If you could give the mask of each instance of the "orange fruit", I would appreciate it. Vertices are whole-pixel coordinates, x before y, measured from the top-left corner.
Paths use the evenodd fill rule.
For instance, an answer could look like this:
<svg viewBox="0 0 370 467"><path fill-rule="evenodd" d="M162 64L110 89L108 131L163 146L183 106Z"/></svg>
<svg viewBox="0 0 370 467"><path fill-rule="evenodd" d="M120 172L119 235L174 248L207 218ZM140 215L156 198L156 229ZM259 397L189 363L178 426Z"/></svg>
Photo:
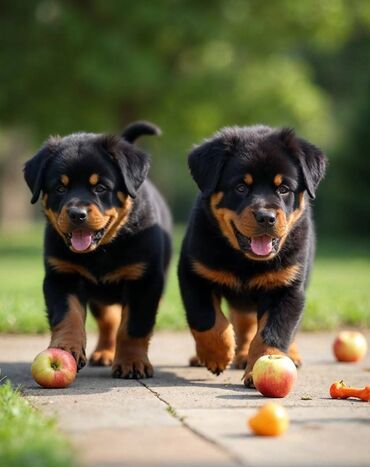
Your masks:
<svg viewBox="0 0 370 467"><path fill-rule="evenodd" d="M271 402L266 404L253 416L248 421L249 426L255 434L265 436L277 436L283 434L288 429L289 423L289 418L287 412L284 407L279 404Z"/></svg>

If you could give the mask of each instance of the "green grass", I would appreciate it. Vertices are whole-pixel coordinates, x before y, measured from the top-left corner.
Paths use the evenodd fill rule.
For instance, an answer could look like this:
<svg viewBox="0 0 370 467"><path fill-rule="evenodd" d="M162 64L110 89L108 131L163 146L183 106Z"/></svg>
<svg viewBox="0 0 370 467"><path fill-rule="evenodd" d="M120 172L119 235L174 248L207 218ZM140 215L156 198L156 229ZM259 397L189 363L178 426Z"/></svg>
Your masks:
<svg viewBox="0 0 370 467"><path fill-rule="evenodd" d="M327 241L321 239L309 290L303 328L307 330L332 329L342 326L353 326L370 327L370 264L370 243L355 241ZM42 295L42 226L35 226L31 231L0 235L0 332L42 333L48 330ZM175 231L174 246L174 254L165 295L162 299L157 321L157 329L184 329L186 324L177 284L176 269L179 247L183 231L179 226ZM87 325L90 330L96 328L90 316Z"/></svg>
<svg viewBox="0 0 370 467"><path fill-rule="evenodd" d="M6 467L56 467L75 466L74 455L73 451L67 440L58 432L54 419L47 418L36 410L23 398L18 390L13 390L10 383L0 385L0 465Z"/></svg>

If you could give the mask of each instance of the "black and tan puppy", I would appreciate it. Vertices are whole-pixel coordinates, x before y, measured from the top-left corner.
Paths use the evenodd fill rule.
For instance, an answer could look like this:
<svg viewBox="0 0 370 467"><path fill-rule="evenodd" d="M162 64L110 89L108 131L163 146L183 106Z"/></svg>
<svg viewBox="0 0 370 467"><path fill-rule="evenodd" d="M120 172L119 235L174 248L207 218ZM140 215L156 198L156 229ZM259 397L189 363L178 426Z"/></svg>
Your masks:
<svg viewBox="0 0 370 467"><path fill-rule="evenodd" d="M171 249L170 240L171 220L166 204L157 190L146 178L149 167L149 156L131 143L142 134L159 134L159 128L145 122L138 122L128 126L121 137L101 134L78 133L63 137L51 137L41 149L25 166L25 179L33 194L32 203L36 202L42 192L43 209L47 220L44 249L45 275L43 288L51 332L50 346L60 348L73 353L80 370L86 363L85 349L86 345L85 322L87 303L98 323L99 339L97 347L89 360L92 365L112 365L112 377L131 378L152 377L153 369L147 355L150 336L154 325L158 303L162 293Z"/></svg>
<svg viewBox="0 0 370 467"><path fill-rule="evenodd" d="M196 201L183 244L179 266L180 287L189 325L195 340L197 356L191 360L191 364L203 364L214 374L221 373L234 358L235 345L233 328L221 311L220 302L223 297L228 301L236 339L235 365L239 368L245 368L244 384L252 386L251 371L257 358L265 354L288 353L296 364L300 365L300 358L294 343L294 336L301 318L305 299L305 290L314 254L315 239L309 200L315 197L316 190L325 170L325 157L319 149L298 137L290 129L275 129L264 126L225 128L193 150L189 157L190 171L201 192Z"/></svg>

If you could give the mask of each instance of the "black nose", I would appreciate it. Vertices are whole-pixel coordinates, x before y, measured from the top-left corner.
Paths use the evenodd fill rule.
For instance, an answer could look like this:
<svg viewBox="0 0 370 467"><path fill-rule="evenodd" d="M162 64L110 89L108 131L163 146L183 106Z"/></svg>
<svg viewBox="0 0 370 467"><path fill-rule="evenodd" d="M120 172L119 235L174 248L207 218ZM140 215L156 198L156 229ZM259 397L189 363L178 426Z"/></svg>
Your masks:
<svg viewBox="0 0 370 467"><path fill-rule="evenodd" d="M87 209L83 207L70 207L67 212L70 219L74 224L80 224L86 221L88 215L87 213Z"/></svg>
<svg viewBox="0 0 370 467"><path fill-rule="evenodd" d="M259 209L258 211L254 213L256 218L256 220L259 224L264 225L274 225L276 221L276 213L274 210L270 209Z"/></svg>

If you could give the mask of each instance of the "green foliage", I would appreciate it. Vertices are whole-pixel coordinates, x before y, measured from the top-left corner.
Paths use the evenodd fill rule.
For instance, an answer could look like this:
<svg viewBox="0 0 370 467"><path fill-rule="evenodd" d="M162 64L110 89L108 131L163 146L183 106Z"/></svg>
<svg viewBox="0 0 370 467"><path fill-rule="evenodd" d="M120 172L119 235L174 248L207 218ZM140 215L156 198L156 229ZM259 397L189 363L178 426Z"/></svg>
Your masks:
<svg viewBox="0 0 370 467"><path fill-rule="evenodd" d="M336 153L338 139L349 143L351 139L350 123L354 121L360 101L369 104L369 60L363 44L369 44L370 30L370 3L362 0L313 0L307 1L285 0L232 0L194 1L165 0L160 2L119 0L82 2L78 0L30 0L23 2L3 0L0 18L0 60L3 65L0 70L0 124L4 127L26 127L34 136L35 147L50 134L64 134L78 130L97 131L120 131L127 122L139 118L151 119L165 129L162 141L153 139L145 144L155 154L152 175L159 183L174 208L176 218L184 220L195 187L190 178L186 176L186 153L192 145L224 125L260 123L293 126L304 136ZM347 91L343 93L336 85L347 81ZM347 100L349 93L361 98ZM365 190L365 199L369 200L369 189ZM343 122L343 113L349 117ZM319 218L325 224L324 215Z"/></svg>
<svg viewBox="0 0 370 467"><path fill-rule="evenodd" d="M9 383L0 385L0 455L1 465L5 467L72 467L76 465L71 447L67 441L57 430L55 421L45 417L31 406L21 395L19 391L13 389Z"/></svg>
<svg viewBox="0 0 370 467"><path fill-rule="evenodd" d="M20 6L19 2L4 2L0 23L0 36L3 45L1 55L2 63L8 63L0 75L0 82L5 90L0 103L0 112L3 122L33 126L41 137L54 132L71 132L77 129L97 130L120 129L124 122L143 115L161 123L170 137L170 146L198 140L226 123L249 123L260 121L275 124L293 124L306 133L318 131L324 138L329 116L326 97L313 81L310 68L297 51L297 44L318 49L336 48L344 42L354 27L354 15L347 2L246 1L182 2L168 0L163 2L93 1L87 3L31 0Z"/></svg>
<svg viewBox="0 0 370 467"><path fill-rule="evenodd" d="M364 253L370 249L369 242L327 241L320 239L318 257L316 261L308 294L307 304L303 324L303 330L335 329L340 326L370 326L370 290L368 286L370 282L370 258ZM32 231L10 236L0 235L0 255L3 259L0 264L0 332L23 333L41 333L49 331L42 294L42 253L41 249L42 237L41 225ZM175 229L174 242L174 256L171 264L166 292L160 304L156 329L186 329L186 321L179 293L176 270L180 243L183 235L183 227L179 226ZM91 331L96 330L94 319L88 314L87 328Z"/></svg>

